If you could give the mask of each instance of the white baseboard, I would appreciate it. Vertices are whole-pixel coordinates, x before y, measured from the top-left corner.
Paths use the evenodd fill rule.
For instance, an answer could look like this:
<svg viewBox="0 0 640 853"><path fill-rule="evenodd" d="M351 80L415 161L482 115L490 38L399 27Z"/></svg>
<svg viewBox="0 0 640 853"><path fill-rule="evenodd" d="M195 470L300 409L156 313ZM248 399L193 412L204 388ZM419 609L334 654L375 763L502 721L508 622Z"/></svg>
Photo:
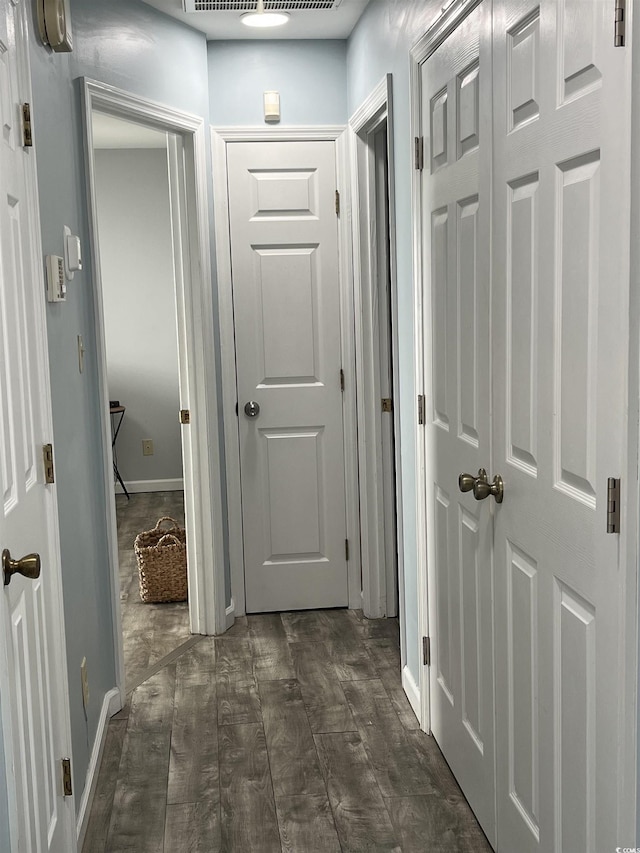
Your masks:
<svg viewBox="0 0 640 853"><path fill-rule="evenodd" d="M234 600L232 597L229 607L226 608L226 631L234 624L235 618L235 605Z"/></svg>
<svg viewBox="0 0 640 853"><path fill-rule="evenodd" d="M402 686L418 721L421 722L421 708L420 691L414 679L407 666L405 666L402 671Z"/></svg>
<svg viewBox="0 0 640 853"><path fill-rule="evenodd" d="M172 491L184 491L184 482L182 478L174 479L147 480L127 481L125 483L128 493L142 493ZM119 483L116 483L115 490L116 494L125 494Z"/></svg>
<svg viewBox="0 0 640 853"><path fill-rule="evenodd" d="M104 698L86 777L85 785L80 802L77 818L77 828L78 850L82 850L92 804L98 780L98 774L104 749L109 718L122 709L122 697L119 688L114 688L106 694Z"/></svg>

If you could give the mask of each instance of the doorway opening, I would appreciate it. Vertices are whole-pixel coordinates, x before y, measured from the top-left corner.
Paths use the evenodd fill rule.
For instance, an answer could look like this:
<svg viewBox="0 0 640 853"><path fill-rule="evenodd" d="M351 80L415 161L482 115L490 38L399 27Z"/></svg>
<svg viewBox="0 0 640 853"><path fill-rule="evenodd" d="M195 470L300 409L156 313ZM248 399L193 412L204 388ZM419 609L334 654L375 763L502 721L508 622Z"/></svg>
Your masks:
<svg viewBox="0 0 640 853"><path fill-rule="evenodd" d="M104 483L107 517L110 532L115 645L117 650L117 682L122 698L193 635L223 630L225 603L223 583L223 546L218 456L209 449L218 447L215 399L206 391L216 383L208 251L206 247L206 203L199 189L205 173L203 121L87 80L85 87L87 161L96 307L95 324L99 358L98 379L103 400ZM139 583L133 544L137 534L152 530L159 523L169 536L162 544L170 548L186 543L187 565L172 566L171 576L160 577L156 568ZM145 539L144 545L157 545L158 537Z"/></svg>

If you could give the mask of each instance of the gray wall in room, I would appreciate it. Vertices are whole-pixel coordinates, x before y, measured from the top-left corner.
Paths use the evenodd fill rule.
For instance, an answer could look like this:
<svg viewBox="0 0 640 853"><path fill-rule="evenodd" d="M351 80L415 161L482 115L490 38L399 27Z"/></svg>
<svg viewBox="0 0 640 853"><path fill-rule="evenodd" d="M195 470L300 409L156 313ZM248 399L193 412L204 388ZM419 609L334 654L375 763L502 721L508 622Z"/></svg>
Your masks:
<svg viewBox="0 0 640 853"><path fill-rule="evenodd" d="M94 336L93 274L91 268L88 236L80 84L75 78L86 76L199 115L208 123L208 85L205 37L136 0L72 0L71 11L74 34L73 54L53 54L38 42L32 20L31 45L35 140L38 163L43 253L62 254L64 223L82 238L86 268L70 283L67 302L47 307L48 336L54 417L54 441L57 475L70 697L75 791L82 792L104 696L115 684L111 604L101 460L102 446L99 415L102 403L97 393L97 365ZM86 654L91 693L86 721L81 701L80 662ZM86 351L84 374L79 374L77 364L77 334L83 334Z"/></svg>
<svg viewBox="0 0 640 853"><path fill-rule="evenodd" d="M182 480L181 428L178 419L179 401L178 347L167 153L163 148L95 151L96 181L109 391L109 399L116 399L127 408L117 440L118 466L124 481ZM154 455L142 456L142 439L153 439Z"/></svg>
<svg viewBox="0 0 640 853"><path fill-rule="evenodd" d="M242 125L265 126L263 107L263 92L269 90L279 91L281 100L281 125L345 125L347 118L346 41L328 40L280 41L247 41L209 42L208 49L210 89L210 119L212 125L225 126Z"/></svg>
<svg viewBox="0 0 640 853"><path fill-rule="evenodd" d="M371 0L350 38L347 51L348 109L350 116L388 72L393 74L394 142L397 266L399 313L398 321L400 392L404 539L402 544L404 556L407 665L415 681L419 684L420 658L420 640L417 605L417 562L415 500L416 491L415 466L415 411L413 308L411 198L411 162L409 80L409 51L439 12L442 4L433 0L419 4L412 0Z"/></svg>

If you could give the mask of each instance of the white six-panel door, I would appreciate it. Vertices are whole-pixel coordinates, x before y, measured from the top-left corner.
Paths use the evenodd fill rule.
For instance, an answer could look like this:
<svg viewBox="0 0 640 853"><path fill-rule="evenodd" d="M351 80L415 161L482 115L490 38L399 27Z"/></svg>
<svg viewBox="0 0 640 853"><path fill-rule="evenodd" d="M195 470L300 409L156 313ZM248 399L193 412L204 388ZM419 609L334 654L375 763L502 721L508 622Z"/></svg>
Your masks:
<svg viewBox="0 0 640 853"><path fill-rule="evenodd" d="M73 799L63 799L61 759L69 756L70 740L59 560L55 530L56 516L52 487L44 484L43 445L52 441L43 282L33 152L23 148L20 104L30 101L25 0L3 3L0 18L0 539L0 550L9 549L14 559L35 551L41 558L41 576L33 581L17 575L2 589L0 605L0 682L3 693L4 732L7 751L7 781L10 797L12 850L28 853L68 853L75 848Z"/></svg>
<svg viewBox="0 0 640 853"><path fill-rule="evenodd" d="M493 0L493 10L486 0L422 66L422 106L425 153L423 196L427 362L433 392L427 422L432 647L431 696L433 731L491 842L504 853L599 853L623 843L621 815L630 792L623 787L622 705L626 693L620 656L624 622L624 568L620 536L607 533L607 478L625 474L629 328L630 48L614 48L611 4L593 0ZM458 472L476 473L479 465L504 478L504 503L455 493ZM474 724L467 699L491 690L495 678L495 748ZM463 108L470 58L464 51L479 53L479 115ZM473 207L480 257L466 249L463 212ZM472 125L468 115L479 121L479 140L464 150Z"/></svg>
<svg viewBox="0 0 640 853"><path fill-rule="evenodd" d="M334 204L336 181L335 144L331 142L249 142L228 144L229 209L236 353L246 599L247 612L348 606L342 395L340 381L341 362L337 219ZM259 405L259 413L250 418L244 411L249 401Z"/></svg>
<svg viewBox="0 0 640 853"><path fill-rule="evenodd" d="M494 42L493 403L493 472L504 476L506 492L503 505L495 508L496 680L499 849L521 853L598 853L625 845L618 829L621 772L620 709L624 694L619 652L623 621L622 594L624 578L619 535L607 533L607 477L623 477L623 490L633 486L624 480L628 374L630 131L630 46L614 48L611 3L598 0L494 0Z"/></svg>
<svg viewBox="0 0 640 853"><path fill-rule="evenodd" d="M430 622L432 626L431 729L491 841L495 838L494 737L491 560L492 522L490 505L476 503L471 492L459 493L458 474L474 474L490 465L491 439L489 416L490 396L489 302L490 172L485 163L490 156L491 57L480 37L490 26L490 6L483 2L422 66L422 109L425 153L422 221L425 252L425 297L429 322L426 357L432 392L428 401L426 425L430 476L426 485L431 573Z"/></svg>

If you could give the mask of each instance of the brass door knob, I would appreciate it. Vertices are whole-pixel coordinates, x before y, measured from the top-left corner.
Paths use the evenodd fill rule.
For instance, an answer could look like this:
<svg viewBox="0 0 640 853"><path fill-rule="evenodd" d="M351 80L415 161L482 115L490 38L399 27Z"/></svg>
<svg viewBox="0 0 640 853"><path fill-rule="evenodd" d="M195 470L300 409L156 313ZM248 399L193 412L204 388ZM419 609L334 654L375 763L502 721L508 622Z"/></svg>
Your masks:
<svg viewBox="0 0 640 853"><path fill-rule="evenodd" d="M501 475L496 475L492 483L485 481L476 480L473 486L473 491L475 499L479 501L484 500L492 494L498 504L502 503L504 498L504 483Z"/></svg>
<svg viewBox="0 0 640 853"><path fill-rule="evenodd" d="M39 578L41 571L41 559L39 554L34 553L27 555L22 558L17 560L13 560L8 549L2 551L2 567L5 587L9 584L14 574L20 574L30 579L35 579Z"/></svg>
<svg viewBox="0 0 640 853"><path fill-rule="evenodd" d="M459 480L458 484L460 492L468 492L473 490L477 481L487 482L487 474L485 469L480 468L477 477L466 473L461 473L459 476Z"/></svg>

